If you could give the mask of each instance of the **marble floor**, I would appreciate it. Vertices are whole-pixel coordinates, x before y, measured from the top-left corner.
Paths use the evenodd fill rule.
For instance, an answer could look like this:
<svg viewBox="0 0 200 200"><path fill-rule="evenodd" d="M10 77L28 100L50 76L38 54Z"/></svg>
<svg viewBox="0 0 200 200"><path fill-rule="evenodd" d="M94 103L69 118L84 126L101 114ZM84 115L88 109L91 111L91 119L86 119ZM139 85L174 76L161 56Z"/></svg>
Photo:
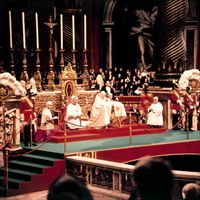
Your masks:
<svg viewBox="0 0 200 200"><path fill-rule="evenodd" d="M11 197L0 197L0 200L25 200L23 199L32 200L46 200L47 198L47 192L49 191L46 190L42 191L36 192L25 194L20 195ZM92 194L94 198L94 200L121 200L122 198L118 197L120 198L114 197L110 197L106 195L106 196L102 194L100 194L92 193ZM123 199L124 200L124 197Z"/></svg>

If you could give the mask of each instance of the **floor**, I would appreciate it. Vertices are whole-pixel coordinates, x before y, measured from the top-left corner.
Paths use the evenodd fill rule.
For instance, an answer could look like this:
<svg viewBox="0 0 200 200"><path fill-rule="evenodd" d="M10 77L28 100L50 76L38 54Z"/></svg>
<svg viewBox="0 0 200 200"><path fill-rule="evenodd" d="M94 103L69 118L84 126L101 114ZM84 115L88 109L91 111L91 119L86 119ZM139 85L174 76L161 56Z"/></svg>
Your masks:
<svg viewBox="0 0 200 200"><path fill-rule="evenodd" d="M47 193L48 191L46 190L44 191L42 191L31 193L21 195L12 197L0 197L0 200L25 200L23 199L32 200L46 200L47 198ZM105 196L102 194L97 194L92 193L93 195L94 200L119 200L122 198L114 198L106 196Z"/></svg>

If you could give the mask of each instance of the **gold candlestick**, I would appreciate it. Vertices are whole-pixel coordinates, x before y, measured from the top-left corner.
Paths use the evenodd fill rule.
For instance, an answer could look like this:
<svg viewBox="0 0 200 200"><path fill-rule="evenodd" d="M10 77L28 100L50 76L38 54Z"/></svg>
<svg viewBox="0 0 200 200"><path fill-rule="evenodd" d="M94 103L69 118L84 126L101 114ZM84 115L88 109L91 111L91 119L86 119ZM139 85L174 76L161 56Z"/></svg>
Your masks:
<svg viewBox="0 0 200 200"><path fill-rule="evenodd" d="M83 49L83 84L86 89L90 88L89 87L89 78L88 65L87 54L88 50L87 49Z"/></svg>
<svg viewBox="0 0 200 200"><path fill-rule="evenodd" d="M64 49L60 49L60 69L62 73L64 70L65 65L64 64L64 52L65 50Z"/></svg>
<svg viewBox="0 0 200 200"><path fill-rule="evenodd" d="M50 14L49 23L44 22L44 24L48 26L50 31L50 40L49 55L49 72L47 76L48 82L47 88L50 90L54 90L55 89L54 80L55 76L54 72L54 68L53 53L52 43L53 37L53 29L56 24L57 26L57 23L53 23L53 20L51 15Z"/></svg>
<svg viewBox="0 0 200 200"><path fill-rule="evenodd" d="M23 64L22 68L23 66L21 77L20 75L20 80L25 80L23 81L28 82L29 78L27 71L27 58L26 60L27 52L28 52L26 48L24 48L23 51L23 61L22 62Z"/></svg>
<svg viewBox="0 0 200 200"><path fill-rule="evenodd" d="M13 52L14 54L14 49L12 48L9 49L10 53L10 71L11 75L16 76L15 71L14 59Z"/></svg>
<svg viewBox="0 0 200 200"><path fill-rule="evenodd" d="M37 48L35 51L36 51L36 70L34 74L34 79L36 83L37 90L40 91L42 90L41 81L42 79L40 71L40 51L42 50Z"/></svg>
<svg viewBox="0 0 200 200"><path fill-rule="evenodd" d="M76 54L77 50L76 49L72 49L72 67L75 72L76 70Z"/></svg>

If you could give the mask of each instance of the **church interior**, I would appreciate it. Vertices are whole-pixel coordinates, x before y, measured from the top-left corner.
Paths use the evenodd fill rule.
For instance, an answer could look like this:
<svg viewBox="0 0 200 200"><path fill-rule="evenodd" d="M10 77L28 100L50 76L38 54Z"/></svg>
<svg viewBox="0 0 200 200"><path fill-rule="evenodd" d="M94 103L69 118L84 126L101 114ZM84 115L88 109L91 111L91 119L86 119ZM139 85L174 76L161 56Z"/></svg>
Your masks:
<svg viewBox="0 0 200 200"><path fill-rule="evenodd" d="M132 184L132 173L138 161L145 156L165 159L171 163L176 187L173 198L182 200L181 191L186 183L196 183L199 187L200 179L200 80L200 2L196 0L90 0L0 0L0 157L0 198L19 200L23 198L37 199L41 200L46 199L50 184L58 177L63 174L67 174L78 179L87 185L95 200L100 199L128 199L134 188Z"/></svg>

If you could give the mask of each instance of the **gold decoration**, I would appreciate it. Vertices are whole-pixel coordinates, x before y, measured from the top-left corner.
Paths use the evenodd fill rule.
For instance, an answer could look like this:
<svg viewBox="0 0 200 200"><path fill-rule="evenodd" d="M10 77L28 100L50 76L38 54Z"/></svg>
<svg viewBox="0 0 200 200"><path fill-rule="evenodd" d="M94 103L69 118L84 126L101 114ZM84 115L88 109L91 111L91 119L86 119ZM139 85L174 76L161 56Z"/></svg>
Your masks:
<svg viewBox="0 0 200 200"><path fill-rule="evenodd" d="M57 91L55 92L39 92L36 97L35 100L35 107L37 114L41 114L43 109L45 106L47 101L52 101L53 104L52 109L55 111L59 111L61 107L61 92Z"/></svg>
<svg viewBox="0 0 200 200"><path fill-rule="evenodd" d="M72 67L71 63L68 63L68 64L65 68L63 72L61 74L61 87L62 99L64 102L64 99L69 97L73 95L76 95L77 89L77 74L72 68Z"/></svg>

